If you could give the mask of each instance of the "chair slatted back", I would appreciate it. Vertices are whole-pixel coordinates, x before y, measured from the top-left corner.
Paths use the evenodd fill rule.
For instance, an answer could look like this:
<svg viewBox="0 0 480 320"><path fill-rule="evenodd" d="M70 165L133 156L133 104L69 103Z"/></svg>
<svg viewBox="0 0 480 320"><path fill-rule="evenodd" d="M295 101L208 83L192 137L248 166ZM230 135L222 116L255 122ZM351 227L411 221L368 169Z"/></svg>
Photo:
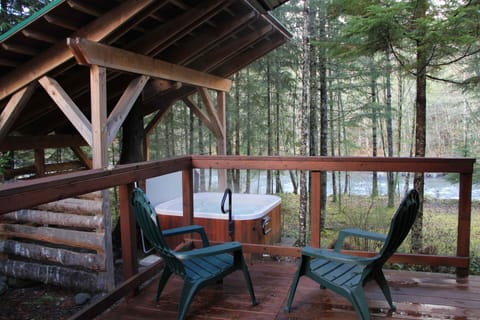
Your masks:
<svg viewBox="0 0 480 320"><path fill-rule="evenodd" d="M382 267L385 262L393 255L405 239L413 225L417 217L419 206L419 194L415 189L411 189L406 195L401 202L396 212L392 218L389 231L385 242L378 256L378 258L374 263L377 267Z"/></svg>
<svg viewBox="0 0 480 320"><path fill-rule="evenodd" d="M133 189L132 204L134 208L135 216L137 222L147 239L165 261L165 262L172 271L181 276L185 276L185 270L183 264L176 257L174 253L167 244L162 234L161 227L156 213L150 202L143 191L137 187Z"/></svg>

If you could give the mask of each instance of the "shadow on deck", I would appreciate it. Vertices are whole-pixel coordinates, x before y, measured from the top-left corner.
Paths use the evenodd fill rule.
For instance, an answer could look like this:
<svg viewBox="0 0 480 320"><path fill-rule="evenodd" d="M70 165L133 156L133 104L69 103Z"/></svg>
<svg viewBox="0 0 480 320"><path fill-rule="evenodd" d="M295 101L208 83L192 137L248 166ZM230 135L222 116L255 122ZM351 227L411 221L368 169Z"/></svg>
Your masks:
<svg viewBox="0 0 480 320"><path fill-rule="evenodd" d="M355 312L347 300L327 290L321 290L316 283L304 277L300 281L292 307L292 312L286 314L283 310L293 275L296 269L296 263L278 263L270 261L253 261L249 267L259 305L252 307L241 272L236 272L226 277L223 283L202 289L195 297L188 311L187 319L351 319L357 319ZM378 287L371 281L367 286L367 296L372 318L413 319L480 319L480 276L473 276L457 281L455 275L435 273L396 271L387 270L386 274L392 293L394 302L397 306L397 312L390 312L387 303ZM138 295L125 299L101 315L96 319L176 319L182 281L176 277L171 278L157 304L154 300L158 278L156 277L140 291Z"/></svg>

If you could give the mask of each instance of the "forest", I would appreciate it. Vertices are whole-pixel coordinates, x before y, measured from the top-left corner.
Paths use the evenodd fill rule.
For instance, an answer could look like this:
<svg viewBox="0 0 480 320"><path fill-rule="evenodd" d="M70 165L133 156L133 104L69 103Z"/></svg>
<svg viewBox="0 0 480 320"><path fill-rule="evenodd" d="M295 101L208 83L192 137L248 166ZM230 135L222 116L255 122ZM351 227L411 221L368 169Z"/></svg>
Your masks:
<svg viewBox="0 0 480 320"><path fill-rule="evenodd" d="M312 0L308 1L290 0L272 13L291 33L291 41L233 76L233 87L227 96L227 120L228 154L241 155L295 155L475 157L480 152L478 130L480 68L479 63L480 4L476 1L378 1ZM150 134L150 160L182 154L215 154L215 141L209 131L183 102L178 102ZM32 0L14 1L2 0L0 4L0 32L4 32L13 25L51 1L47 0ZM118 162L118 145L112 149L112 163ZM281 190L281 186L276 186L269 191Z"/></svg>
<svg viewBox="0 0 480 320"><path fill-rule="evenodd" d="M227 97L227 155L309 156L435 157L476 157L480 154L479 119L480 51L480 2L475 0L384 0L380 1L314 0L290 0L272 13L291 33L291 41L232 76L233 86ZM151 160L186 154L216 154L216 139L183 102L178 102L148 135L148 156ZM285 180L291 185L290 193L298 194L300 203L307 202L308 178L305 172L247 172L229 172L228 183L237 192L256 193L261 179L267 193L285 194ZM50 1L0 1L0 33ZM329 173L329 179L321 179L325 184L329 181L331 193L327 200L326 187L321 187L324 193L322 205L328 213L348 211L339 205L332 206L348 189L348 173ZM400 174L387 174L387 204L390 209L405 188ZM299 245L306 243L308 235L305 228L297 227L296 217L285 234L293 229ZM214 189L211 173L201 171L199 190ZM379 174L373 172L368 192L374 197L379 196ZM112 164L119 162L121 146L118 138L109 152ZM68 150L52 150L50 157L56 160L73 156ZM413 182L414 187L423 191L424 174L416 173ZM356 219L337 216L337 220L322 222L330 227ZM411 240L412 251L426 247L421 240L429 236L424 235L419 241ZM307 220L307 208L293 209L294 215ZM26 153L23 158L16 154L17 161L31 161L31 154ZM368 201L365 205L367 213L374 211ZM352 201L352 207L358 207L361 200ZM285 208L290 205L287 194Z"/></svg>
<svg viewBox="0 0 480 320"><path fill-rule="evenodd" d="M311 1L289 1L272 14L291 31L292 41L233 76L234 86L227 98L227 153L235 155L279 155L405 157L476 157L479 153L479 59L480 3L472 1ZM215 143L211 135L184 105L179 102L150 135L150 159L182 154L215 154ZM283 177L288 177L295 193L299 194L301 203L307 203L308 178L301 172L266 172L263 178L248 171L244 172L230 172L229 183L238 192L256 192L254 179L265 179L265 193L280 193L285 189ZM348 191L348 173L331 173L328 188L324 178L322 191L331 190L331 203L327 203L327 194L323 195L322 207L330 218L333 212L348 212L345 202L332 210L331 204ZM414 228L410 249L414 251L424 250L428 246L424 241L429 227L424 227L429 220L429 209L425 208L425 216ZM387 207L394 207L395 199L409 186L398 175L387 174ZM371 204L366 203L362 214L342 220L356 220L356 225L365 225L371 212ZM301 229L295 235L300 245L307 243L308 231L295 223L293 229ZM372 173L372 180L368 188L372 196L378 196L378 173ZM416 173L412 184L421 191L424 187L424 174ZM308 220L308 207L300 205L295 211L303 221ZM201 178L201 190L212 188L211 179ZM440 230L429 234L433 240ZM354 201L351 206L357 208L362 205ZM336 223L321 220L328 225Z"/></svg>
<svg viewBox="0 0 480 320"><path fill-rule="evenodd" d="M234 85L227 98L228 154L243 155L304 155L476 157L480 150L478 132L479 30L478 3L468 1L447 1L443 2L413 1L289 1L273 13L292 33L291 43L276 50L233 76ZM150 157L154 159L181 154L215 154L215 142L208 131L183 103L178 103L150 135ZM423 14L418 13L418 7L423 7ZM418 61L420 54L425 61Z"/></svg>

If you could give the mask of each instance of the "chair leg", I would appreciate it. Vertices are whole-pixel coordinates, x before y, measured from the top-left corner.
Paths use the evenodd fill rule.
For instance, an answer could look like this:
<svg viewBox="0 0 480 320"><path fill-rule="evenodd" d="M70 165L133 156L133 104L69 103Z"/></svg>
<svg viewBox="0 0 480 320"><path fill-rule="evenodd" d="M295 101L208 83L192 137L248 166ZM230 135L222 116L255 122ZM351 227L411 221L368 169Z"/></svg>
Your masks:
<svg viewBox="0 0 480 320"><path fill-rule="evenodd" d="M160 296L168 280L172 274L171 270L167 267L165 267L163 272L159 281L158 287L157 289L156 302L158 302Z"/></svg>
<svg viewBox="0 0 480 320"><path fill-rule="evenodd" d="M179 302L177 320L183 320L186 316L189 306L196 292L199 288L199 283L197 283L193 284L186 280L184 280L184 282Z"/></svg>
<svg viewBox="0 0 480 320"><path fill-rule="evenodd" d="M384 275L383 271L380 270L375 276L375 280L381 289L386 299L389 304L392 311L396 311L396 307L393 303L391 293L388 284Z"/></svg>
<svg viewBox="0 0 480 320"><path fill-rule="evenodd" d="M284 307L285 312L290 312L291 310L291 305L293 301L294 296L296 292L297 287L300 277L305 274L306 266L306 262L307 258L303 256L302 257L299 266L294 276L290 289L287 301L285 308Z"/></svg>
<svg viewBox="0 0 480 320"><path fill-rule="evenodd" d="M359 287L355 288L352 292L352 294L349 300L351 300L353 306L357 313L357 314L361 320L370 320L370 315L367 300L364 291L363 287Z"/></svg>
<svg viewBox="0 0 480 320"><path fill-rule="evenodd" d="M249 293L251 297L252 303L252 305L257 305L258 303L256 299L252 283L251 278L249 273L248 268L243 258L244 257L241 258L242 270Z"/></svg>
<svg viewBox="0 0 480 320"><path fill-rule="evenodd" d="M300 276L297 271L292 282L289 293L286 305L284 309L286 312L290 312L291 310L291 306L296 290L299 280Z"/></svg>

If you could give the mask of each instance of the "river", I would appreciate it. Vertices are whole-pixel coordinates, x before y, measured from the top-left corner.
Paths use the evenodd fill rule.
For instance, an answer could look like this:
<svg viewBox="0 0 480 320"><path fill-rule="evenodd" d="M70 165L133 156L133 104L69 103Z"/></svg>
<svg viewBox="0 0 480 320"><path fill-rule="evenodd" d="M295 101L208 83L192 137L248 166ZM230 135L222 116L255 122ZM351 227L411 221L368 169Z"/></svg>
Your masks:
<svg viewBox="0 0 480 320"><path fill-rule="evenodd" d="M430 174L425 177L425 186L424 193L426 197L441 199L458 199L459 193L459 184L450 182L445 175L439 174ZM372 173L368 172L349 172L349 178L350 184L347 193L354 195L367 195L371 194L372 188ZM263 171L260 176L257 175L252 179L253 193L266 193L266 175ZM385 172L378 172L378 186L380 195L387 195L387 181ZM282 172L281 179L284 192L293 192L293 187L288 172ZM480 200L480 185L473 185L472 190L472 200ZM331 196L332 192L331 173L327 173L327 194ZM405 182L405 177L400 175L399 189L403 190ZM343 186L345 182L345 173L343 171L341 182ZM413 177L411 177L409 183L409 188L413 187ZM337 181L338 184L338 176Z"/></svg>

